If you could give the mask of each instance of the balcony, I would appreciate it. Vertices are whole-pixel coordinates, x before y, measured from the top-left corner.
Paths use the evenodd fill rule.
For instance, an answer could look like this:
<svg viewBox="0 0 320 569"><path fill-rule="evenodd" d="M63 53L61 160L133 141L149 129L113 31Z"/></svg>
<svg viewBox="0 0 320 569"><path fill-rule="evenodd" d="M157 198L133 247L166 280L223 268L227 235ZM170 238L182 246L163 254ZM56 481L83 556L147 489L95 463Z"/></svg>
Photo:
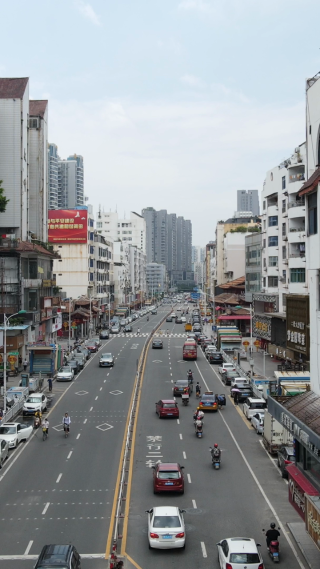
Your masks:
<svg viewBox="0 0 320 569"><path fill-rule="evenodd" d="M304 227L296 227L294 228L290 228L288 238L289 243L297 243L304 242L306 237L306 232Z"/></svg>
<svg viewBox="0 0 320 569"><path fill-rule="evenodd" d="M278 202L274 202L274 201L268 205L268 216L274 216L278 215L279 210L278 209Z"/></svg>

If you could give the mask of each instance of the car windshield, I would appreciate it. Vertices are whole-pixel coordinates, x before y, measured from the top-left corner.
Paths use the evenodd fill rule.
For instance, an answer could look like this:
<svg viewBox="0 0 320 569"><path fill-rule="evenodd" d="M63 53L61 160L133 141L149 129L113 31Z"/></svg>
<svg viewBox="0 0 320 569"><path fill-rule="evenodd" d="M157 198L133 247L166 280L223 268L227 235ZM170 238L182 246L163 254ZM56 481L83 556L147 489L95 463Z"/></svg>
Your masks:
<svg viewBox="0 0 320 569"><path fill-rule="evenodd" d="M39 403L41 398L42 397L29 397L26 401L26 403Z"/></svg>
<svg viewBox="0 0 320 569"><path fill-rule="evenodd" d="M230 558L230 563L249 563L247 564L254 563L259 563L260 559L258 553L231 553Z"/></svg>
<svg viewBox="0 0 320 569"><path fill-rule="evenodd" d="M215 401L215 396L213 395L203 395L201 398L202 401Z"/></svg>
<svg viewBox="0 0 320 569"><path fill-rule="evenodd" d="M164 479L179 479L181 476L179 471L159 471L158 474L158 478L163 480Z"/></svg>
<svg viewBox="0 0 320 569"><path fill-rule="evenodd" d="M16 430L17 429L13 426L2 426L4 427L0 427L0 435L15 434Z"/></svg>
<svg viewBox="0 0 320 569"><path fill-rule="evenodd" d="M252 405L252 408L257 409L264 409L265 407L265 403L256 403Z"/></svg>
<svg viewBox="0 0 320 569"><path fill-rule="evenodd" d="M104 355L103 353L101 357L104 358L111 358L112 356L112 354L110 353L105 353Z"/></svg>
<svg viewBox="0 0 320 569"><path fill-rule="evenodd" d="M60 368L59 371L60 372L69 372L71 371L69 366L64 366Z"/></svg>
<svg viewBox="0 0 320 569"><path fill-rule="evenodd" d="M178 516L155 516L153 522L153 527L156 528L177 528L181 526L181 524Z"/></svg>
<svg viewBox="0 0 320 569"><path fill-rule="evenodd" d="M165 403L161 406L163 406L163 408L167 408L168 409L174 407L175 407L175 403Z"/></svg>

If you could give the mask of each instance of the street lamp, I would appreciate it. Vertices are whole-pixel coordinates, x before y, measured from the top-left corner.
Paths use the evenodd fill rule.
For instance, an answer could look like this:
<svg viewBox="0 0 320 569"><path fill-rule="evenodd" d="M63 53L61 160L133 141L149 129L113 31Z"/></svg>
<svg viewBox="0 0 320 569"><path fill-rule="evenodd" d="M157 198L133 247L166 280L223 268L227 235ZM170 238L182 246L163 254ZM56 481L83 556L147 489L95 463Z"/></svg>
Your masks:
<svg viewBox="0 0 320 569"><path fill-rule="evenodd" d="M20 310L19 312L15 313L8 317L7 318L5 314L3 315L4 319L4 337L3 354L3 358L4 372L3 377L4 391L3 396L4 394L4 415L6 412L6 388L7 368L6 370L7 362L7 357L6 340L7 324L12 317L26 313L26 310Z"/></svg>

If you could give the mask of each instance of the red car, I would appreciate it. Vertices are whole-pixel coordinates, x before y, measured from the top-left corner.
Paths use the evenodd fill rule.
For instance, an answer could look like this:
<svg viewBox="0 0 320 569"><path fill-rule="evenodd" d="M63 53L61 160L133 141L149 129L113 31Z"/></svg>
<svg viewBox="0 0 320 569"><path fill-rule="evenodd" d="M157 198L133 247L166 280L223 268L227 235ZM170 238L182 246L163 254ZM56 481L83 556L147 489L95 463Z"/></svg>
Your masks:
<svg viewBox="0 0 320 569"><path fill-rule="evenodd" d="M153 467L154 471L153 476L153 482L154 494L161 492L180 492L182 495L184 492L184 484L183 467L178 463L160 463Z"/></svg>
<svg viewBox="0 0 320 569"><path fill-rule="evenodd" d="M156 412L159 416L159 418L166 417L174 417L179 418L179 409L177 404L175 400L171 399L169 400L159 400L156 404Z"/></svg>
<svg viewBox="0 0 320 569"><path fill-rule="evenodd" d="M88 343L85 345L88 350L92 353L96 353L98 351L98 347L93 341L92 343Z"/></svg>

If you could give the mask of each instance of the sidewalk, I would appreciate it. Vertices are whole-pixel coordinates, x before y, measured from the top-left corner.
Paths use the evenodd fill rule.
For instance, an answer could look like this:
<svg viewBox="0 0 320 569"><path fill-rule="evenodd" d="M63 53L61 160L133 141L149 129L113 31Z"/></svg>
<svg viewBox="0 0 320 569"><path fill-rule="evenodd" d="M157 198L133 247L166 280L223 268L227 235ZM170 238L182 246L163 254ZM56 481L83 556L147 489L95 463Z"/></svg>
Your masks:
<svg viewBox="0 0 320 569"><path fill-rule="evenodd" d="M302 521L301 523L288 523L287 525L293 537L308 565L312 569L319 569L320 565L320 551L315 544L305 529L305 525Z"/></svg>
<svg viewBox="0 0 320 569"><path fill-rule="evenodd" d="M279 361L276 360L266 353L265 357L262 352L253 352L252 357L254 364L253 369L254 373L259 375L263 375L264 367L264 357L265 359L265 373L266 377L271 379L275 379L274 372L278 370ZM251 371L251 367L249 362L250 360L249 352L247 355L247 360L240 360L240 364L242 368L246 371Z"/></svg>

